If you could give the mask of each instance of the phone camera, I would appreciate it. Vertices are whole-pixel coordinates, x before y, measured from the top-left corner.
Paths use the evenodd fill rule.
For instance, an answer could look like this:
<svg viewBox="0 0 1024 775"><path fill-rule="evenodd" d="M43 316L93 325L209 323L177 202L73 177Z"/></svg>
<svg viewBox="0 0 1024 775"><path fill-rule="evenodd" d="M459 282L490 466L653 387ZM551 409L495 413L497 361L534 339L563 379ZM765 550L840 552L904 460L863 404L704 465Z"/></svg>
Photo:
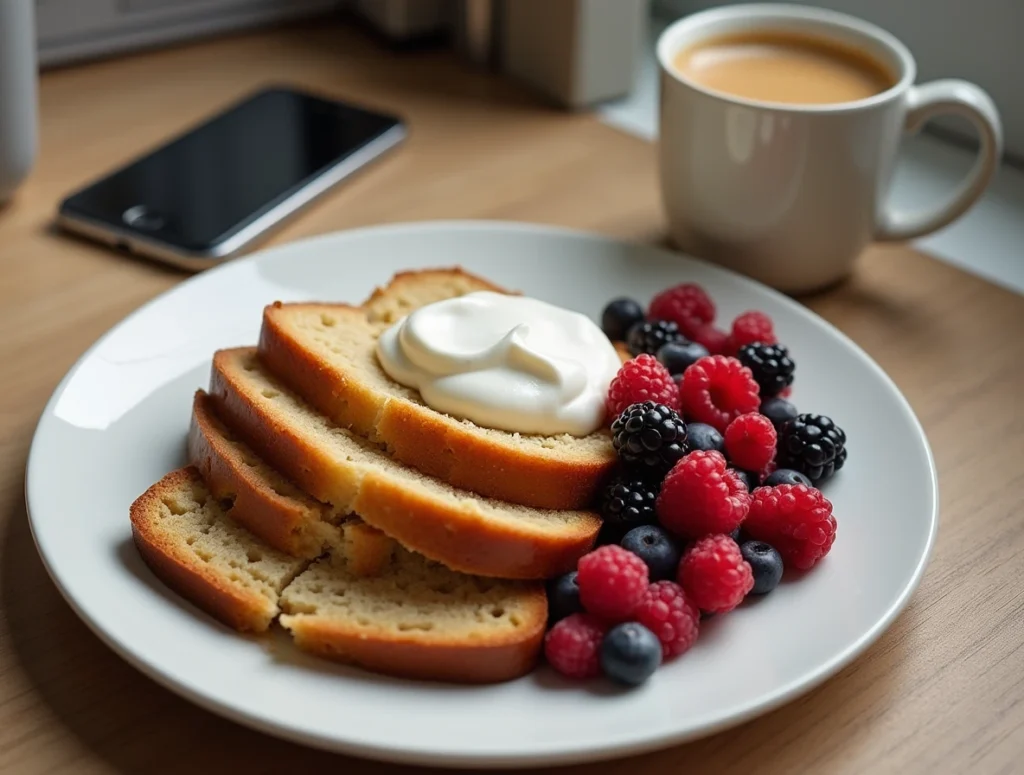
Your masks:
<svg viewBox="0 0 1024 775"><path fill-rule="evenodd" d="M132 228L148 231L155 231L164 227L166 223L166 219L159 212L144 205L138 205L125 210L122 216L123 221Z"/></svg>

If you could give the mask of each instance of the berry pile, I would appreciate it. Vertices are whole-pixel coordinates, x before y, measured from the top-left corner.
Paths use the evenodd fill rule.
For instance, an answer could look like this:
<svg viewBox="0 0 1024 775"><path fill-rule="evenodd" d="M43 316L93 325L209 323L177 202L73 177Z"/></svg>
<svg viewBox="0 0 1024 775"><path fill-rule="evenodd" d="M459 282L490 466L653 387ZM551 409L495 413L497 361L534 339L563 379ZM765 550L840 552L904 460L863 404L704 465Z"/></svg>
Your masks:
<svg viewBox="0 0 1024 775"><path fill-rule="evenodd" d="M716 306L702 287L688 282L657 294L646 309L630 298L614 299L603 311L602 328L611 340L625 343L633 358L624 364L610 386L606 402L613 443L621 465L601 492L597 508L605 521L598 547L580 559L576 570L548 583L550 626L543 645L549 664L569 678L604 676L628 686L643 683L664 663L683 655L697 641L702 616L732 612L749 595L767 595L781 582L785 568L807 571L829 554L837 532L831 504L817 487L842 468L847 459L846 434L827 416L799 412L788 399L797 369L787 347L779 342L772 319L761 311L746 311L724 327L716 326Z"/></svg>

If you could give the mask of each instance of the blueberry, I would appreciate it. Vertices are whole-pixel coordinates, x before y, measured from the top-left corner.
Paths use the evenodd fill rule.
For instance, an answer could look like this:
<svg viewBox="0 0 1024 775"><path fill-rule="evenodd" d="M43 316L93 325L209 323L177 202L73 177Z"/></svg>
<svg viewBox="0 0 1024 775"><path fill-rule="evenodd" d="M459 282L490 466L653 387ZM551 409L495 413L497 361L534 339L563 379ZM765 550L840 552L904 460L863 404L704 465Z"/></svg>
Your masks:
<svg viewBox="0 0 1024 775"><path fill-rule="evenodd" d="M747 541L740 546L742 556L750 565L753 573L754 583L751 593L761 595L771 592L778 584L783 574L783 561L777 550L769 544L759 541Z"/></svg>
<svg viewBox="0 0 1024 775"><path fill-rule="evenodd" d="M741 532L741 528L739 526L729 533L729 535L738 545L740 542Z"/></svg>
<svg viewBox="0 0 1024 775"><path fill-rule="evenodd" d="M624 536L620 545L627 550L640 557L649 568L651 582L675 578L680 558L680 551L667 532L658 526L647 525L634 528Z"/></svg>
<svg viewBox="0 0 1024 775"><path fill-rule="evenodd" d="M763 485L772 487L787 484L791 485L804 484L802 485L812 486L810 479L801 472L790 469L780 468L775 471L764 480Z"/></svg>
<svg viewBox="0 0 1024 775"><path fill-rule="evenodd" d="M730 468L741 479L748 491L752 491L759 485L760 479L759 475L755 472L736 468Z"/></svg>
<svg viewBox="0 0 1024 775"><path fill-rule="evenodd" d="M677 342L670 342L664 345L658 350L656 357L672 375L681 374L691 365L701 358L708 356L710 352L703 345L685 340Z"/></svg>
<svg viewBox="0 0 1024 775"><path fill-rule="evenodd" d="M701 423L691 423L687 425L688 439L688 445L690 450L717 451L724 453L724 439L721 433L716 429L709 425Z"/></svg>
<svg viewBox="0 0 1024 775"><path fill-rule="evenodd" d="M584 609L580 600L580 595L577 580L577 572L573 571L550 581L548 586L549 623L553 624L575 613L582 613Z"/></svg>
<svg viewBox="0 0 1024 775"><path fill-rule="evenodd" d="M798 414L796 407L787 400L780 398L770 398L761 403L759 412L770 419L777 432L782 430L786 423L796 418Z"/></svg>
<svg viewBox="0 0 1024 775"><path fill-rule="evenodd" d="M641 306L634 300L627 298L616 298L607 304L602 313L602 329L608 338L613 341L624 341L630 327L644 319L644 312Z"/></svg>
<svg viewBox="0 0 1024 775"><path fill-rule="evenodd" d="M643 625L633 622L618 625L607 632L602 641L600 653L600 662L605 675L614 681L631 686L640 685L656 671L662 660L662 649L659 639Z"/></svg>

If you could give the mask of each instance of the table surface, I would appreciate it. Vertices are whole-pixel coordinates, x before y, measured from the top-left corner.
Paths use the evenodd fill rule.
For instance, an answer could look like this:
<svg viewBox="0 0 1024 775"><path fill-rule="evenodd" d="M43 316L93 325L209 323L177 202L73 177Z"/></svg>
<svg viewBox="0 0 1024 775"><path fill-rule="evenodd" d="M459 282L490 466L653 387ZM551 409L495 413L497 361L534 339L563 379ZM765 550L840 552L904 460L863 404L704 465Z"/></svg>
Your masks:
<svg viewBox="0 0 1024 775"><path fill-rule="evenodd" d="M358 30L322 25L263 32L46 73L41 83L41 159L27 184L0 214L0 628L0 772L270 772L338 768L350 773L400 772L408 768L349 759L283 742L211 715L151 682L110 652L75 616L51 583L33 547L24 508L23 473L32 432L45 401L64 373L95 339L138 305L183 280L183 275L57 235L50 222L61 196L267 81L286 81L401 113L409 119L411 138L401 150L328 197L275 236L274 242L370 223L446 218L487 218L560 224L636 240L664 242L652 146L602 125L591 116L553 111L509 82L470 70L443 51L391 51ZM906 247L869 249L849 282L804 302L856 340L897 382L921 419L935 451L941 491L941 525L933 559L909 608L866 654L820 688L760 719L704 740L637 758L587 766L581 773L672 772L1022 772L1024 744L1024 421L1024 299Z"/></svg>

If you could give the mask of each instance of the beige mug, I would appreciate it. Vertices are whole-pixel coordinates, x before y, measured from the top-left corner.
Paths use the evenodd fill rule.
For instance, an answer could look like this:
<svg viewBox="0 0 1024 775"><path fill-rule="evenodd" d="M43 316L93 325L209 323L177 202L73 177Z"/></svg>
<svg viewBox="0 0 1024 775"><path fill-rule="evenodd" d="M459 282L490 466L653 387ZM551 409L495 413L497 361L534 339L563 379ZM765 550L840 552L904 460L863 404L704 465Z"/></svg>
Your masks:
<svg viewBox="0 0 1024 775"><path fill-rule="evenodd" d="M849 273L857 257L871 241L905 240L935 231L963 214L983 193L999 163L1002 149L1002 127L994 102L979 86L954 78L915 85L916 64L908 48L885 30L845 14L802 6L753 4L717 8L688 16L671 25L659 38L657 53L661 71L659 166L662 195L673 239L680 249L723 265L790 293L808 292L836 282ZM673 61L679 52L707 39L763 32L815 37L864 52L894 74L895 85L879 94L854 102L806 105L762 102L707 89L675 71ZM887 199L902 136L942 113L965 116L976 128L980 141L977 160L959 189L947 200L915 214L891 209Z"/></svg>

